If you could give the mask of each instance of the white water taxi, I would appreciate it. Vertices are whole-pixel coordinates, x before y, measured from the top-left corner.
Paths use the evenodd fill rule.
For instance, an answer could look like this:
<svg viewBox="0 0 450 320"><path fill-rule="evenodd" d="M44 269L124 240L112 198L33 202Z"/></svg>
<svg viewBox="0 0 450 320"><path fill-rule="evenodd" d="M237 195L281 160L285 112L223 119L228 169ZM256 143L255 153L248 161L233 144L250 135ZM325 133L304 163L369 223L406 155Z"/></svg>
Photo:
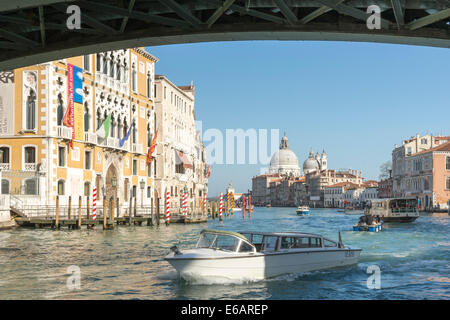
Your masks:
<svg viewBox="0 0 450 320"><path fill-rule="evenodd" d="M299 206L296 211L298 215L309 215L309 207L307 206Z"/></svg>
<svg viewBox="0 0 450 320"><path fill-rule="evenodd" d="M175 246L171 248L171 252L165 258L179 273L181 277L188 281L200 278L219 278L245 280L259 280L285 274L307 272L357 264L362 249L342 245L342 241L335 242L320 235L294 232L278 232L274 233L264 232L236 232L213 230L202 230L195 249L181 251Z"/></svg>
<svg viewBox="0 0 450 320"><path fill-rule="evenodd" d="M391 199L377 199L371 201L371 207L368 208L366 215L379 216L383 222L412 222L416 220L419 216L417 205L417 199L413 198L395 198Z"/></svg>

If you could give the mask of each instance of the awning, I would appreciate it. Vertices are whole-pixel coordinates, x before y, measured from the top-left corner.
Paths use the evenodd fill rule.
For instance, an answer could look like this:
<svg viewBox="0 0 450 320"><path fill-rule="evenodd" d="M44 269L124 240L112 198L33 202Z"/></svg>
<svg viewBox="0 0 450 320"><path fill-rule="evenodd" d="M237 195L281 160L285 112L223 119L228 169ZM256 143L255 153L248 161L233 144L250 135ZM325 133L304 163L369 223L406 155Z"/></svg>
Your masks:
<svg viewBox="0 0 450 320"><path fill-rule="evenodd" d="M177 161L176 163L178 164L182 163L184 168L188 168L192 169L193 167L192 162L190 161L186 155L186 154L181 151L175 150L176 158L177 156Z"/></svg>

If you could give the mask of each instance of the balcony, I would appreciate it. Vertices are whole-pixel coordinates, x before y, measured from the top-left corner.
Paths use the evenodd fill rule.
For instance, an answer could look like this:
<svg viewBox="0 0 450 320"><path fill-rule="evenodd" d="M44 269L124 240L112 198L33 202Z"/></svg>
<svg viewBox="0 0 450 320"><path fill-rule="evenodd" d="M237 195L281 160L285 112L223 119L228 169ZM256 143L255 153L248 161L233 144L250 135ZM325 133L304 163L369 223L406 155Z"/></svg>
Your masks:
<svg viewBox="0 0 450 320"><path fill-rule="evenodd" d="M58 126L57 129L57 137L60 138L70 140L72 139L72 128L70 127L62 126Z"/></svg>
<svg viewBox="0 0 450 320"><path fill-rule="evenodd" d="M36 163L24 163L24 171L36 171L36 167L37 167Z"/></svg>
<svg viewBox="0 0 450 320"><path fill-rule="evenodd" d="M97 143L97 137L96 133L89 132L85 132L85 141L89 144L91 144L96 145Z"/></svg>
<svg viewBox="0 0 450 320"><path fill-rule="evenodd" d="M10 163L0 163L0 170L3 171L9 171L10 169Z"/></svg>
<svg viewBox="0 0 450 320"><path fill-rule="evenodd" d="M115 149L119 149L119 140L116 138L112 137L108 137L105 142L106 142L106 147Z"/></svg>
<svg viewBox="0 0 450 320"><path fill-rule="evenodd" d="M143 149L142 144L136 144L138 143L132 145L132 152L134 153L138 153L143 154Z"/></svg>

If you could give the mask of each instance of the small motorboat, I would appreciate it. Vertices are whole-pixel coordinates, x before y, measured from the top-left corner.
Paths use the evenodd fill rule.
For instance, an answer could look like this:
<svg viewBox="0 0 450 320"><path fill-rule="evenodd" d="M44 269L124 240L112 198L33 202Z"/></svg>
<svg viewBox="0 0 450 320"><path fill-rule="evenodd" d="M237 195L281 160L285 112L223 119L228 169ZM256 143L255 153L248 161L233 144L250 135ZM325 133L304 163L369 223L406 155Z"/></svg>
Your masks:
<svg viewBox="0 0 450 320"><path fill-rule="evenodd" d="M309 215L309 207L307 206L299 206L296 211L297 213L297 215Z"/></svg>
<svg viewBox="0 0 450 320"><path fill-rule="evenodd" d="M259 280L284 274L314 271L357 264L361 252L360 248L344 246L339 233L339 241L337 242L316 234L293 232L258 232L248 231L239 233L220 230L202 230L195 249L181 250L176 246L171 247L171 252L164 259L178 271L180 277L188 281L200 278L218 279Z"/></svg>
<svg viewBox="0 0 450 320"><path fill-rule="evenodd" d="M365 215L360 217L359 221L353 227L353 231L363 231L374 232L378 232L382 231L382 221L378 217L374 217Z"/></svg>
<svg viewBox="0 0 450 320"><path fill-rule="evenodd" d="M266 207L267 208L271 208L271 204L267 204Z"/></svg>

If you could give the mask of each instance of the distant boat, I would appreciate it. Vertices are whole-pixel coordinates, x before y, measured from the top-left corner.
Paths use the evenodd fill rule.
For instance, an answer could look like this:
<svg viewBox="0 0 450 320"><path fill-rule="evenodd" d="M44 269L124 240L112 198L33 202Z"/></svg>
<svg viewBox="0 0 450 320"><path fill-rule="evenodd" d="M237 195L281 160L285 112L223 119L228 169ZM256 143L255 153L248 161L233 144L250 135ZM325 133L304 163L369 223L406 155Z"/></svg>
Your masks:
<svg viewBox="0 0 450 320"><path fill-rule="evenodd" d="M297 213L297 215L309 215L309 207L307 206L299 206L296 211Z"/></svg>
<svg viewBox="0 0 450 320"><path fill-rule="evenodd" d="M267 204L266 207L267 208L271 208L271 204Z"/></svg>
<svg viewBox="0 0 450 320"><path fill-rule="evenodd" d="M379 216L384 222L412 222L416 220L419 216L419 212L417 206L417 198L393 198L391 199L380 199L372 200L372 206L368 210L367 215L375 216Z"/></svg>
<svg viewBox="0 0 450 320"><path fill-rule="evenodd" d="M363 209L358 209L346 208L344 211L345 214L350 215L361 215L365 213L365 210Z"/></svg>

